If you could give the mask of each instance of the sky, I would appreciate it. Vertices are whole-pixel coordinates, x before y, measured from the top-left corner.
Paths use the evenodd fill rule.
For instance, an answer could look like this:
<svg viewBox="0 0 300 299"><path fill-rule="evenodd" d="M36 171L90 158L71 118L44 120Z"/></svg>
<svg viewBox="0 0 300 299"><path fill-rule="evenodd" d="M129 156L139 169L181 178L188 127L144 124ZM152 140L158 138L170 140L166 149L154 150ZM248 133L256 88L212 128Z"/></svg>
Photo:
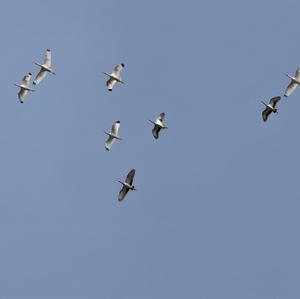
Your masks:
<svg viewBox="0 0 300 299"><path fill-rule="evenodd" d="M288 98L282 98L278 106L279 113L271 115L265 124L260 114L264 108L260 101L283 94L289 80L283 73L293 74L300 63L299 17L300 1L277 1L220 1L140 1L136 0L86 1L19 1L13 0L0 3L1 63L0 139L0 299L235 299L300 298L300 246L299 131L300 87ZM26 96L24 105L18 102L16 86L27 72L38 73L38 68L32 61L42 62L46 48L51 48L53 68L57 75L49 75ZM123 180L131 168L136 168L135 185L138 191L129 193L121 204L117 199L121 185L115 180ZM125 84L117 84L111 93L106 90L104 72L110 72L117 63L125 63L122 75ZM109 153L104 148L106 132L117 119L121 122L119 133L123 140L115 142ZM165 122L169 129L162 131L158 140L154 140L148 119L154 119L161 111L166 113Z"/></svg>

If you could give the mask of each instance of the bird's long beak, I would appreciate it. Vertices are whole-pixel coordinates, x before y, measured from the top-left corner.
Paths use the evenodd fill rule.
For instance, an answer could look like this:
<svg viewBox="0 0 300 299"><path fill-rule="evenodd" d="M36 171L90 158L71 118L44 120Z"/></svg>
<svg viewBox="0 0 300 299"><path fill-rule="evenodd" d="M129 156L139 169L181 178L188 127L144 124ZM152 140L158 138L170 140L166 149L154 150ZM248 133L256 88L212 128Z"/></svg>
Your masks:
<svg viewBox="0 0 300 299"><path fill-rule="evenodd" d="M260 102L263 103L267 108L267 104L262 101Z"/></svg>
<svg viewBox="0 0 300 299"><path fill-rule="evenodd" d="M42 67L42 65L36 62L32 62L36 65Z"/></svg>
<svg viewBox="0 0 300 299"><path fill-rule="evenodd" d="M292 76L288 75L290 74L284 73L284 75L285 75L292 80L293 80Z"/></svg>

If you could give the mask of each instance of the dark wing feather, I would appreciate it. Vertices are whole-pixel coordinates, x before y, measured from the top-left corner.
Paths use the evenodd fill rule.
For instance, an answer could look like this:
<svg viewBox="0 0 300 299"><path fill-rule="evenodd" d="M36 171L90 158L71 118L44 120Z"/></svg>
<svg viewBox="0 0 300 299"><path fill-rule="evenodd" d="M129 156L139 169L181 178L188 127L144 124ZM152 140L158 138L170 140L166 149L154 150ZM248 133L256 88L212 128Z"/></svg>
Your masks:
<svg viewBox="0 0 300 299"><path fill-rule="evenodd" d="M125 186L124 185L119 193L118 201L122 201L125 197L129 190L126 186Z"/></svg>
<svg viewBox="0 0 300 299"><path fill-rule="evenodd" d="M157 125L156 124L152 130L152 133L155 139L158 139L159 137L159 133L161 129L161 127Z"/></svg>
<svg viewBox="0 0 300 299"><path fill-rule="evenodd" d="M271 112L272 111L268 108L266 108L262 113L262 117L265 122L267 121L268 117Z"/></svg>
<svg viewBox="0 0 300 299"><path fill-rule="evenodd" d="M163 122L165 115L165 114L163 111L161 114L160 112L159 119Z"/></svg>
<svg viewBox="0 0 300 299"><path fill-rule="evenodd" d="M132 185L134 176L135 176L135 169L132 169L128 174L126 178L125 182L131 185Z"/></svg>
<svg viewBox="0 0 300 299"><path fill-rule="evenodd" d="M276 96L276 97L271 98L269 102L270 106L271 105L274 109L277 103L278 103L281 98L280 96Z"/></svg>

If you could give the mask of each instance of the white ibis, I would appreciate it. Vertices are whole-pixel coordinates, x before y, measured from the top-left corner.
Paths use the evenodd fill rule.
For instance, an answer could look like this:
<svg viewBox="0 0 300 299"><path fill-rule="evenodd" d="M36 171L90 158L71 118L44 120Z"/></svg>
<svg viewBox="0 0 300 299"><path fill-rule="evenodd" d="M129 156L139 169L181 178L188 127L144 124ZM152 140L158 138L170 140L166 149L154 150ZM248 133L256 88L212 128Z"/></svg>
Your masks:
<svg viewBox="0 0 300 299"><path fill-rule="evenodd" d="M291 76L287 74L284 74L292 80L286 89L284 96L287 97L295 90L300 83L300 67L298 67L296 71L294 76Z"/></svg>
<svg viewBox="0 0 300 299"><path fill-rule="evenodd" d="M23 78L22 80L22 84L15 84L17 83L13 84L21 89L20 90L18 94L18 96L20 103L23 103L26 95L30 90L32 92L36 90L34 90L29 87L30 83L30 79L32 74L31 73L27 73Z"/></svg>
<svg viewBox="0 0 300 299"><path fill-rule="evenodd" d="M46 76L48 72L55 75L55 73L51 68L51 53L50 49L47 49L45 55L44 60L44 64L40 64L36 62L33 63L37 65L41 68L39 72L36 76L33 82L34 86L35 85L39 84Z"/></svg>
<svg viewBox="0 0 300 299"><path fill-rule="evenodd" d="M121 201L124 199L129 190L134 191L136 190L135 186L133 186L133 181L135 174L135 169L132 169L127 175L125 182L119 181L117 181L123 185L123 186L119 194L118 200Z"/></svg>
<svg viewBox="0 0 300 299"><path fill-rule="evenodd" d="M168 128L164 125L163 121L165 116L165 113L163 112L154 120L156 121L149 120L150 122L154 124L154 128L152 129L152 133L155 139L158 139L159 137L159 133L161 129L166 129Z"/></svg>
<svg viewBox="0 0 300 299"><path fill-rule="evenodd" d="M278 103L281 98L280 96L277 96L270 99L269 104L267 104L262 101L261 101L266 107L264 111L262 113L262 117L264 121L267 121L268 117L271 113L278 113L277 109L275 108L277 103Z"/></svg>
<svg viewBox="0 0 300 299"><path fill-rule="evenodd" d="M106 83L106 84L108 91L112 91L112 90L114 86L117 82L125 84L120 76L121 71L124 67L125 66L122 62L122 64L117 64L112 71L111 74L105 72L103 73L109 77L109 78Z"/></svg>
<svg viewBox="0 0 300 299"><path fill-rule="evenodd" d="M115 139L120 140L122 140L123 139L118 136L118 132L120 125L120 121L115 121L112 126L111 131L110 133L106 132L103 132L109 136L105 144L105 147L107 151L110 150L112 145L115 140Z"/></svg>

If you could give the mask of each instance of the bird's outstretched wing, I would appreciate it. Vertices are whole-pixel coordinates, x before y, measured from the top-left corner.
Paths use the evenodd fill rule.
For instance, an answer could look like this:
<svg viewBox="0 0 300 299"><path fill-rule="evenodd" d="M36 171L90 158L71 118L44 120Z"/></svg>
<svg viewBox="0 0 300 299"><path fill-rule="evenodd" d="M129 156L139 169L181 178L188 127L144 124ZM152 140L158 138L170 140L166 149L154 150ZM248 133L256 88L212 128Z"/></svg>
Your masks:
<svg viewBox="0 0 300 299"><path fill-rule="evenodd" d="M155 139L158 139L159 137L159 133L161 129L161 126L157 125L156 124L152 130L152 133Z"/></svg>
<svg viewBox="0 0 300 299"><path fill-rule="evenodd" d="M47 71L46 71L41 68L39 72L35 78L33 82L34 85L36 85L40 83L46 76L47 75Z"/></svg>
<svg viewBox="0 0 300 299"><path fill-rule="evenodd" d="M298 84L292 81L291 82L286 89L284 96L287 97L295 90Z"/></svg>
<svg viewBox="0 0 300 299"><path fill-rule="evenodd" d="M127 188L127 187L123 185L122 189L120 190L118 200L119 202L122 201L125 197L129 190L129 188Z"/></svg>
<svg viewBox="0 0 300 299"><path fill-rule="evenodd" d="M120 121L116 121L112 126L112 127L111 131L113 135L118 136L118 132L120 125Z"/></svg>
<svg viewBox="0 0 300 299"><path fill-rule="evenodd" d="M120 73L123 68L124 68L124 64L123 63L121 64L117 64L112 71L112 75L116 77L120 77Z"/></svg>
<svg viewBox="0 0 300 299"><path fill-rule="evenodd" d="M107 81L106 84L108 91L112 91L113 88L117 81L114 79L110 77Z"/></svg>
<svg viewBox="0 0 300 299"><path fill-rule="evenodd" d="M109 136L105 144L105 147L107 151L111 149L112 145L114 142L115 138L114 138L111 136Z"/></svg>
<svg viewBox="0 0 300 299"><path fill-rule="evenodd" d="M51 53L50 49L47 49L45 54L44 61L44 65L50 68L51 66Z"/></svg>
<svg viewBox="0 0 300 299"><path fill-rule="evenodd" d="M300 67L298 67L295 73L295 77L297 81L300 81Z"/></svg>
<svg viewBox="0 0 300 299"><path fill-rule="evenodd" d="M274 108L275 108L277 103L278 103L281 98L280 96L276 96L276 97L271 98L269 102L270 105Z"/></svg>
<svg viewBox="0 0 300 299"><path fill-rule="evenodd" d="M132 169L128 174L125 181L127 183L130 185L132 185L134 176L135 176L135 169Z"/></svg>
<svg viewBox="0 0 300 299"><path fill-rule="evenodd" d="M265 109L262 113L263 122L264 120L266 122L270 113L271 113L271 110L268 108L265 108Z"/></svg>
<svg viewBox="0 0 300 299"><path fill-rule="evenodd" d="M161 113L160 114L158 118L161 122L163 122L165 115L165 113L163 112Z"/></svg>
<svg viewBox="0 0 300 299"><path fill-rule="evenodd" d="M22 80L22 84L27 87L29 87L31 75L31 73L29 73L25 75Z"/></svg>
<svg viewBox="0 0 300 299"><path fill-rule="evenodd" d="M22 88L21 88L18 94L18 96L20 103L23 103L24 101L24 99L26 95L28 92L28 90L26 90Z"/></svg>

